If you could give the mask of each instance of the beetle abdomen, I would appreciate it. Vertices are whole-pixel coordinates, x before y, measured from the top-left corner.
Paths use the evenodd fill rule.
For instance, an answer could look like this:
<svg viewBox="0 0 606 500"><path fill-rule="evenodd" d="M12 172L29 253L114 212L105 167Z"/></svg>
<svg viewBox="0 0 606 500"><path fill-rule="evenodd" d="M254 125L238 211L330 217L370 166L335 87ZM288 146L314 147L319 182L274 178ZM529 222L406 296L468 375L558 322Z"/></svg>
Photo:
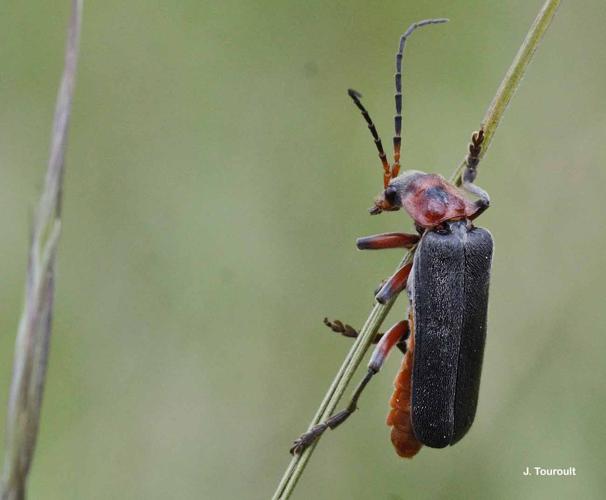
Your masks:
<svg viewBox="0 0 606 500"><path fill-rule="evenodd" d="M391 434L391 440L398 455L405 458L411 458L418 453L422 445L417 439L413 432L411 420L411 379L414 356L414 335L411 335L408 344L406 353L404 356L400 370L394 382L395 389L390 401L391 410L388 415L386 424L392 427ZM412 332L413 326L412 321L409 321L409 326Z"/></svg>
<svg viewBox="0 0 606 500"><path fill-rule="evenodd" d="M475 415L486 330L486 317L489 275L492 252L492 240L489 232L479 228L468 229L465 221L447 222L448 232L429 231L424 234L415 255L409 291L415 326L414 332L416 346L412 376L412 426L418 440L430 447L441 448L458 441L469 429Z"/></svg>

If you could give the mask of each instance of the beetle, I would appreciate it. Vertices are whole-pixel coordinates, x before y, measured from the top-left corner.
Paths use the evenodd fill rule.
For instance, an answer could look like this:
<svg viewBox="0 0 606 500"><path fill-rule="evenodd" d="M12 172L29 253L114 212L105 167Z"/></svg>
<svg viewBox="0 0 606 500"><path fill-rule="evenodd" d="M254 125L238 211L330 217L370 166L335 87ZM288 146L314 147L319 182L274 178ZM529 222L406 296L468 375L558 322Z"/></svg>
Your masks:
<svg viewBox="0 0 606 500"><path fill-rule="evenodd" d="M311 429L295 441L290 453L299 454L327 429L333 429L346 420L356 409L360 395L372 377L379 371L389 352L396 346L405 354L394 383L395 389L391 400L387 423L391 428L391 439L397 453L400 457L413 458L423 445L434 448L443 448L459 441L471 427L476 411L486 333L488 297L493 241L489 231L474 226L473 221L490 206L490 196L474 183L485 131L481 129L472 135L460 184L456 186L439 175L412 170L399 174L402 124L402 60L405 43L414 30L425 25L444 23L447 19L429 19L412 24L401 37L396 56L394 162L389 164L376 128L357 91L349 88L348 93L366 121L378 151L383 168L383 189L369 210L372 215L403 209L414 221L417 234L387 233L357 239L357 248L363 250L397 248L416 249L412 263L403 266L387 280L376 295L376 301L385 304L406 288L409 300L407 319L399 322L382 335L378 334L374 341L377 345L372 354L366 375L356 389L347 407ZM355 337L359 334L354 328L339 321L324 321L333 330L348 337ZM472 195L477 201L470 201L468 195Z"/></svg>

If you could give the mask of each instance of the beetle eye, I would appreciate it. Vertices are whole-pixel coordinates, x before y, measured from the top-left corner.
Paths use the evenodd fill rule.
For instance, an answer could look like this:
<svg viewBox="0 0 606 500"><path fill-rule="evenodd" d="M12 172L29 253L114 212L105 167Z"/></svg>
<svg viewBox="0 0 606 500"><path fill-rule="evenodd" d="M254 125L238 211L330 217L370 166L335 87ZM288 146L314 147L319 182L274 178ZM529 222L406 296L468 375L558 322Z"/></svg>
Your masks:
<svg viewBox="0 0 606 500"><path fill-rule="evenodd" d="M385 189L384 193L384 197L387 202L391 205L397 205L398 203L398 193L395 187L390 186Z"/></svg>
<svg viewBox="0 0 606 500"><path fill-rule="evenodd" d="M447 235L451 233L451 231L450 226L444 223L442 223L434 228L435 232L441 235Z"/></svg>

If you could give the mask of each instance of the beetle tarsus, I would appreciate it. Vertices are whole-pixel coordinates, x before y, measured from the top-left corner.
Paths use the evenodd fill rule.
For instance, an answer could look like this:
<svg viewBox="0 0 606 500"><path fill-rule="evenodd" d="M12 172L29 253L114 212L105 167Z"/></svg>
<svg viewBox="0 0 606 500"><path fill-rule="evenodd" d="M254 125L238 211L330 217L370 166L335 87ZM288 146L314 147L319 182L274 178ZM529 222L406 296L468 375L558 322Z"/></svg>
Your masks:
<svg viewBox="0 0 606 500"><path fill-rule="evenodd" d="M299 455L303 453L328 427L325 423L314 426L310 431L300 436L297 440L294 441L293 445L290 449L290 453L293 455Z"/></svg>
<svg viewBox="0 0 606 500"><path fill-rule="evenodd" d="M463 176L463 183L473 183L477 175L477 167L480 161L479 156L481 152L481 147L484 140L484 132L482 128L472 134L471 142L468 148L468 154L466 160L466 167Z"/></svg>
<svg viewBox="0 0 606 500"><path fill-rule="evenodd" d="M328 429L333 430L346 420L357 408L354 404L353 408L351 405L332 416L323 423L315 425L312 429L301 436L296 440L290 450L290 453L294 455L299 455L317 439Z"/></svg>
<svg viewBox="0 0 606 500"><path fill-rule="evenodd" d="M468 167L474 166L479 162L479 156L481 151L481 147L484 140L484 133L483 129L481 129L473 133L472 136L471 142L469 146Z"/></svg>
<svg viewBox="0 0 606 500"><path fill-rule="evenodd" d="M466 160L466 167L462 176L462 186L466 191L479 198L474 204L474 208L473 212L467 214L468 220L473 220L485 211L490 205L490 198L487 192L478 186L474 184L477 174L477 167L480 161L480 155L483 143L485 138L483 128L478 131L473 133L469 147L469 151Z"/></svg>
<svg viewBox="0 0 606 500"><path fill-rule="evenodd" d="M356 338L358 335L358 331L348 324L345 324L339 320L330 321L328 318L324 318L324 324L332 330L333 332L340 333L342 336L350 338Z"/></svg>

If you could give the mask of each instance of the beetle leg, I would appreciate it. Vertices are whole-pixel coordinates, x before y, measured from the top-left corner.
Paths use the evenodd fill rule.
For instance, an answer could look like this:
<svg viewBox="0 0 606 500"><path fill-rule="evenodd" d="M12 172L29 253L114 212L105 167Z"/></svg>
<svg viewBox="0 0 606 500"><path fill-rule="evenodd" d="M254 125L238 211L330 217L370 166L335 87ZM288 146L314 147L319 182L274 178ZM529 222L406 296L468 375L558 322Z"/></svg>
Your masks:
<svg viewBox="0 0 606 500"><path fill-rule="evenodd" d="M385 233L356 239L356 245L358 249L363 250L387 249L396 248L404 248L409 249L418 243L420 236L415 234L393 233Z"/></svg>
<svg viewBox="0 0 606 500"><path fill-rule="evenodd" d="M475 179L477 175L477 167L480 161L479 157L481 150L481 146L484 140L484 132L482 128L479 131L472 134L472 141L469 145L469 152L466 159L466 166L462 178L462 186L466 191L479 198L474 204L474 210L466 215L471 220L475 219L489 207L490 203L490 197L486 191L474 184Z"/></svg>
<svg viewBox="0 0 606 500"><path fill-rule="evenodd" d="M350 338L357 338L359 334L357 330L352 327L351 325L342 323L340 320L329 321L328 318L324 318L324 324L332 330L333 332L340 333L342 336ZM400 351L405 355L407 350L406 341L406 335L398 341L396 345ZM372 343L375 344L379 343L385 334L377 333L374 338Z"/></svg>
<svg viewBox="0 0 606 500"><path fill-rule="evenodd" d="M404 344L409 335L409 324L407 320L402 320L390 328L381 338L373 352L369 364L369 370L374 369L375 373L379 371L387 356L393 347L403 342Z"/></svg>
<svg viewBox="0 0 606 500"><path fill-rule="evenodd" d="M316 425L296 440L290 450L291 454L300 454L322 434L328 429L334 429L345 421L357 408L357 403L360 396L366 386L373 376L378 373L389 352L400 340L406 336L409 330L407 321L401 321L395 325L387 332L383 336L373 352L368 367L368 372L359 384L355 390L351 400L345 409L333 415L324 422Z"/></svg>
<svg viewBox="0 0 606 500"><path fill-rule="evenodd" d="M412 267L412 263L410 263L397 270L394 275L391 276L376 296L376 300L380 303L385 305L389 300L406 287L407 281Z"/></svg>

